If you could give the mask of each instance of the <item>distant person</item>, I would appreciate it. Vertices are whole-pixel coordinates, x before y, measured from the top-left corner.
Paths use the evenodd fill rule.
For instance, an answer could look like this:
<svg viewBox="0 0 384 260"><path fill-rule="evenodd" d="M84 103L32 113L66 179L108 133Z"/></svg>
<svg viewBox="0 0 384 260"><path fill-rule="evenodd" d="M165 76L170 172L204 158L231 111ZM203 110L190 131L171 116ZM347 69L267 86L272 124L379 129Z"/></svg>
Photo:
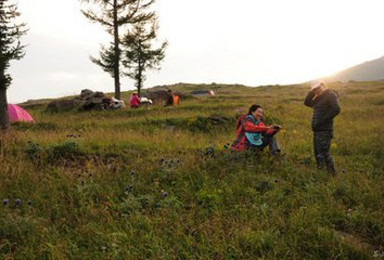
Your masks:
<svg viewBox="0 0 384 260"><path fill-rule="evenodd" d="M177 95L173 93L172 95L173 97L173 105L178 106L179 104L179 95Z"/></svg>
<svg viewBox="0 0 384 260"><path fill-rule="evenodd" d="M108 97L104 97L103 99L102 97L102 101L101 106L102 110L107 110L111 109L113 101L112 102L112 98Z"/></svg>
<svg viewBox="0 0 384 260"><path fill-rule="evenodd" d="M137 91L133 92L130 98L130 107L133 108L138 108L140 105L140 100L137 92L135 92Z"/></svg>
<svg viewBox="0 0 384 260"><path fill-rule="evenodd" d="M238 122L236 128L236 138L231 147L233 151L240 151L248 149L254 150L261 151L268 145L270 150L273 155L279 155L281 150L275 137L273 136L281 130L281 126L277 125L266 126L263 122L264 115L264 111L260 105L255 104L250 107L247 115L241 117Z"/></svg>
<svg viewBox="0 0 384 260"><path fill-rule="evenodd" d="M333 119L340 113L340 109L338 99L338 95L335 91L328 89L323 82L319 82L312 84L310 92L307 95L304 102L305 105L313 108L312 126L312 130L314 134L314 139L313 143L314 147L314 152L318 169L322 169L326 164L327 171L334 176L336 175L333 159L330 152L331 141L333 137Z"/></svg>
<svg viewBox="0 0 384 260"><path fill-rule="evenodd" d="M167 96L168 94L167 99L165 103L165 106L172 106L174 103L174 99L173 94L171 89L168 89L167 92Z"/></svg>

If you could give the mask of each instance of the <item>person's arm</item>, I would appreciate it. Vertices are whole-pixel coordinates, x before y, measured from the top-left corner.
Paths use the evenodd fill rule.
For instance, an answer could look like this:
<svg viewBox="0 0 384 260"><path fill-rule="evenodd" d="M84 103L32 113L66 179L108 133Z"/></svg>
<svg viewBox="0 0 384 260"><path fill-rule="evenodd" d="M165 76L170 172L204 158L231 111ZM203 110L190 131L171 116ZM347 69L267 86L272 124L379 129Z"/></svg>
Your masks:
<svg viewBox="0 0 384 260"><path fill-rule="evenodd" d="M252 132L263 133L269 130L269 128L265 126L261 121L259 125L252 124L254 123L249 118L245 118L247 119L244 119L242 125L243 123L244 131L247 132Z"/></svg>
<svg viewBox="0 0 384 260"><path fill-rule="evenodd" d="M315 100L316 100L314 91L310 91L307 95L304 101L304 105L308 106L309 107L313 107L314 103L315 105Z"/></svg>

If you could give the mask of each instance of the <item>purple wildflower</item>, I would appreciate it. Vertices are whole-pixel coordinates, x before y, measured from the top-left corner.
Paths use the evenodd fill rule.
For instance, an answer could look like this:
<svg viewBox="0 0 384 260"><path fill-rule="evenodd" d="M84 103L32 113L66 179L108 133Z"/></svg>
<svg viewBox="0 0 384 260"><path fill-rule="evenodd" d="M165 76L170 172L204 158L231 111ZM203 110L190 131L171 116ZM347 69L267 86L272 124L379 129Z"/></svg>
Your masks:
<svg viewBox="0 0 384 260"><path fill-rule="evenodd" d="M8 206L9 204L9 199L3 199L3 204L4 206Z"/></svg>
<svg viewBox="0 0 384 260"><path fill-rule="evenodd" d="M22 201L20 200L22 199L16 199L15 201L15 205L18 206L20 206Z"/></svg>

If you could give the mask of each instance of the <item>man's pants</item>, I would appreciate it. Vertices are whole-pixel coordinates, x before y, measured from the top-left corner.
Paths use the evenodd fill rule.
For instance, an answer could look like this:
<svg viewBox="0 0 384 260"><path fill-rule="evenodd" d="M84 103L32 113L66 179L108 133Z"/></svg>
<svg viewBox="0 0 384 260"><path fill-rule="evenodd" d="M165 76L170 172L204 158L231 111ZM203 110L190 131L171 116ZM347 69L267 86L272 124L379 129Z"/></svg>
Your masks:
<svg viewBox="0 0 384 260"><path fill-rule="evenodd" d="M335 174L334 162L332 156L330 155L330 151L331 141L333 137L333 131L314 131L314 151L318 169L323 169L325 164L326 165L327 171L332 174Z"/></svg>

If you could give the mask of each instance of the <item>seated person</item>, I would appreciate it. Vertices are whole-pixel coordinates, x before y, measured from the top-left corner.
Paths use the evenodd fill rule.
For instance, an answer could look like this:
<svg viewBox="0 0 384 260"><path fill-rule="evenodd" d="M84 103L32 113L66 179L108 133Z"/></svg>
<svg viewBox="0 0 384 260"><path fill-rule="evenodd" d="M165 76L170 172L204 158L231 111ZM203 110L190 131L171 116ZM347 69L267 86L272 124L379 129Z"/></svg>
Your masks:
<svg viewBox="0 0 384 260"><path fill-rule="evenodd" d="M262 150L268 145L271 153L275 155L280 154L280 149L277 141L274 135L282 128L278 125L266 126L262 121L264 114L263 110L260 105L253 104L250 108L248 114L242 117L237 123L236 138L231 147L232 151L240 151L248 149L258 150Z"/></svg>

